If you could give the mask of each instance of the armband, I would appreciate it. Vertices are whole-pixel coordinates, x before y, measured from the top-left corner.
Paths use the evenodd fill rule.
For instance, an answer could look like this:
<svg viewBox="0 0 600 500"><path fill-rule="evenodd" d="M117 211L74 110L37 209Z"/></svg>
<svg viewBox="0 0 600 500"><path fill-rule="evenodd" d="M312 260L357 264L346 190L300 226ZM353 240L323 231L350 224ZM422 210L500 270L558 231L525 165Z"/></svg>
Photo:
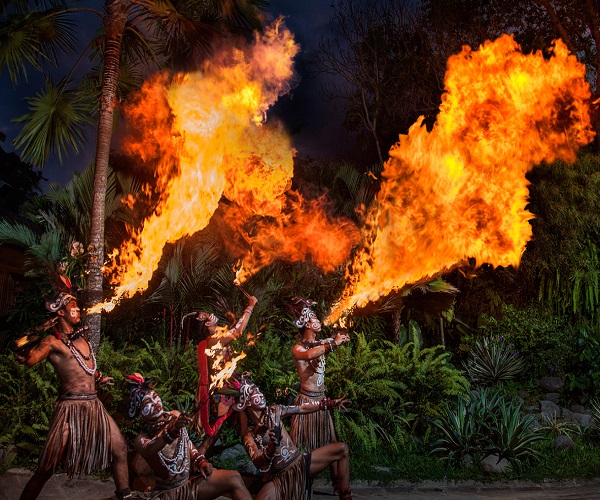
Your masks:
<svg viewBox="0 0 600 500"><path fill-rule="evenodd" d="M328 340L324 343L325 347L325 353L333 352L336 350L337 346L333 340Z"/></svg>
<svg viewBox="0 0 600 500"><path fill-rule="evenodd" d="M327 397L320 401L319 406L320 410L324 410L325 411L330 409L331 407L331 398Z"/></svg>

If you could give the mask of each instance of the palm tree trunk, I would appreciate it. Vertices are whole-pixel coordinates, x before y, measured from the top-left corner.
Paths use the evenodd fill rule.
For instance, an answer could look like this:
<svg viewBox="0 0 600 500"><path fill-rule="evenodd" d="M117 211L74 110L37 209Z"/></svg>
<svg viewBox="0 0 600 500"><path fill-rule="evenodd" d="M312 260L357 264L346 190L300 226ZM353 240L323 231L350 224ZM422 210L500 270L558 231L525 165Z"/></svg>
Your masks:
<svg viewBox="0 0 600 500"><path fill-rule="evenodd" d="M95 163L94 190L90 235L91 252L90 269L88 284L87 307L103 301L103 280L102 269L104 258L105 200L110 149L112 134L114 109L116 97L123 35L127 18L128 0L106 0L105 5L107 14L104 20L105 30L105 48L100 101L98 130ZM88 324L90 328L90 339L96 350L100 342L101 320L101 313L97 313L88 316Z"/></svg>

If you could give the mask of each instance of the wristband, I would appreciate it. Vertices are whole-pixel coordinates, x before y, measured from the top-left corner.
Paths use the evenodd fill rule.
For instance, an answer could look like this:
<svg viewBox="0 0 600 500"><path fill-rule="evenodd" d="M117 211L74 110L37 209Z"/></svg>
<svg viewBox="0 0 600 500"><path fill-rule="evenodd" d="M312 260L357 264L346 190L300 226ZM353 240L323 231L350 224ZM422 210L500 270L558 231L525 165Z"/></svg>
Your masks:
<svg viewBox="0 0 600 500"><path fill-rule="evenodd" d="M320 404L320 410L328 410L331 406L331 398L327 397L320 401L319 406Z"/></svg>
<svg viewBox="0 0 600 500"><path fill-rule="evenodd" d="M95 381L99 381L102 377L102 372L98 371L96 371L94 375L94 377Z"/></svg>
<svg viewBox="0 0 600 500"><path fill-rule="evenodd" d="M244 311L244 314L246 314L246 313L250 315L253 311L253 307L251 306L247 306Z"/></svg>

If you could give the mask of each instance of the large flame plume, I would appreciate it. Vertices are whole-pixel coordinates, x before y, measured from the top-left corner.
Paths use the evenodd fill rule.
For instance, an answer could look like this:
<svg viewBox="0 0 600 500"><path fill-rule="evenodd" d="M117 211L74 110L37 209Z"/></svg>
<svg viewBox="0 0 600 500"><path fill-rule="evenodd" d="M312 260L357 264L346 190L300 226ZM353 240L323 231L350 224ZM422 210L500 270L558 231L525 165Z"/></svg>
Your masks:
<svg viewBox="0 0 600 500"><path fill-rule="evenodd" d="M267 109L282 95L289 91L293 77L293 59L299 49L290 31L278 20L244 50L237 48L221 52L200 71L171 78L160 75L147 82L136 100L127 107L126 114L132 131L124 145L125 150L154 165L156 180L155 187L163 193L154 213L144 221L142 229L134 234L115 254L115 263L112 268L115 291L111 302L97 305L94 309L111 309L119 298L145 289L161 257L165 244L196 233L208 224L224 192L234 201L246 202L252 200L255 213L275 214L281 206L280 198L290 185L293 172L293 151L288 135L280 128L263 126Z"/></svg>
<svg viewBox="0 0 600 500"><path fill-rule="evenodd" d="M229 230L232 238L227 241L228 253L244 262L236 273L236 282L240 284L257 271L278 260L289 262L304 262L310 260L324 272L332 271L348 262L352 249L360 242L360 232L353 222L343 217L333 217L326 197L306 200L297 191L287 191L285 198L285 204L277 217L249 217L242 208L229 207L222 212L221 221Z"/></svg>
<svg viewBox="0 0 600 500"><path fill-rule="evenodd" d="M360 307L408 284L439 274L467 258L475 258L478 265L489 263L495 266L518 265L526 244L533 232L528 221L534 216L525 209L528 198L528 183L525 174L538 163L558 159L574 161L577 149L593 139L589 111L590 88L585 79L585 66L577 61L561 41L556 41L551 58L539 53L525 55L511 36L505 35L493 42L486 42L476 52L467 47L448 60L443 99L437 121L429 133L420 118L392 148L382 174L382 185L363 232L363 246L347 269L345 291L327 319L330 324L355 307Z"/></svg>

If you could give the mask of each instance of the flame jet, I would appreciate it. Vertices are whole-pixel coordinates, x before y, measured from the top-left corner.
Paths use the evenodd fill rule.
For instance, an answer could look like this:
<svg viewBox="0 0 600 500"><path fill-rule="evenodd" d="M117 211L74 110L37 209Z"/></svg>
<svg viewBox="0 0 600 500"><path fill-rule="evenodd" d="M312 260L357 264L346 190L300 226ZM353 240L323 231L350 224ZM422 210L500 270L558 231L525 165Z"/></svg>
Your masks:
<svg viewBox="0 0 600 500"><path fill-rule="evenodd" d="M467 258L475 258L478 265L489 263L495 266L519 265L526 244L533 234L529 222L533 215L525 209L528 198L528 183L525 174L537 164L561 159L571 162L575 160L577 150L593 139L589 108L590 89L585 77L585 68L560 40L555 42L550 58L540 53L525 55L511 36L504 35L495 41L485 42L476 52L465 46L462 52L448 59L444 93L439 114L432 130L428 132L421 117L391 149L383 170L381 189L368 215L362 236L362 247L346 270L346 287L339 301L331 310L326 322L333 324L355 307L360 307L406 285L437 275Z"/></svg>
<svg viewBox="0 0 600 500"><path fill-rule="evenodd" d="M293 59L299 49L290 31L278 19L246 49L234 48L222 51L208 62L202 71L170 77L158 75L146 83L138 97L125 110L131 130L123 146L126 152L137 155L154 166L155 186L162 194L154 213L144 221L142 229L131 234L129 240L113 255L112 280L115 287L114 296L109 302L97 305L92 310L111 310L119 298L145 289L160 259L165 244L193 234L207 226L225 190L234 201L247 199L252 194L254 212L268 214L276 212L283 202L279 199L290 186L293 173L293 149L288 135L280 128L263 126L267 109L282 95L289 91L294 80ZM249 175L249 167L241 168L249 158L253 167Z"/></svg>

